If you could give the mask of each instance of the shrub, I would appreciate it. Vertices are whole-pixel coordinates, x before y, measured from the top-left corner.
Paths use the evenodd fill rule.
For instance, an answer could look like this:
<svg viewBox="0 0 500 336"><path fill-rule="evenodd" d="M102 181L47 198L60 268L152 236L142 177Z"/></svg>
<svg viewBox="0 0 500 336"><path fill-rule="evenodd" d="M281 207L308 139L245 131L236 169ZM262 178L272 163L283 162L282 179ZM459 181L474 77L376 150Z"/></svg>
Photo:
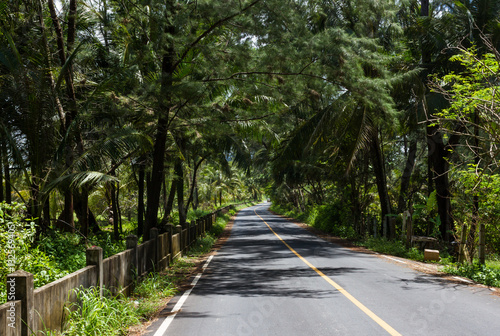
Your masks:
<svg viewBox="0 0 500 336"><path fill-rule="evenodd" d="M500 270L489 267L478 263L473 264L451 265L445 266L444 271L451 274L465 277L470 279L476 282L484 284L488 286L500 287Z"/></svg>
<svg viewBox="0 0 500 336"><path fill-rule="evenodd" d="M42 236L38 244L39 248L45 253L50 256L53 257L59 268L60 268L71 273L80 269L86 266L85 246L81 244L79 235L72 233L63 233L56 231L49 232L49 234Z"/></svg>
<svg viewBox="0 0 500 336"><path fill-rule="evenodd" d="M389 240L385 238L379 238L369 237L359 244L369 249L380 253L392 255L415 260L423 261L423 253L415 247L407 249L402 241L396 240Z"/></svg>
<svg viewBox="0 0 500 336"><path fill-rule="evenodd" d="M15 270L21 269L34 275L34 282L35 288L39 287L56 280L68 274L68 272L61 270L53 258L45 253L36 246L34 246L34 241L36 233L36 225L32 219L25 219L26 208L23 204L15 203L12 204L0 203L0 245L5 248L0 249L0 278L5 279L8 274ZM6 288L5 281L0 281L0 303L6 302ZM12 260L14 264L9 263L8 260Z"/></svg>

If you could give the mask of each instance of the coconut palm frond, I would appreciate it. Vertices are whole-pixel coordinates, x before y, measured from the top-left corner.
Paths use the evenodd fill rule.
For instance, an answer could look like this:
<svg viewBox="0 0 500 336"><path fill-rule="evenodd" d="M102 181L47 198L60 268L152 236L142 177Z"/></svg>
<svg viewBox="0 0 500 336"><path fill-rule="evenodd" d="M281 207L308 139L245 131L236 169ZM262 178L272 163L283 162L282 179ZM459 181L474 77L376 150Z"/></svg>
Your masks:
<svg viewBox="0 0 500 336"><path fill-rule="evenodd" d="M48 195L50 192L56 188L64 188L68 187L69 189L76 190L84 187L89 189L98 185L102 183L113 182L118 182L119 180L114 176L99 172L95 171L86 171L66 175L56 178L46 185L42 192L44 195Z"/></svg>
<svg viewBox="0 0 500 336"><path fill-rule="evenodd" d="M20 150L20 148L13 137L11 133L2 121L0 119L0 135L6 139L7 139L7 143L10 149L14 163L19 167L21 167L24 176L28 185L31 185L31 176L27 169L27 165Z"/></svg>
<svg viewBox="0 0 500 336"><path fill-rule="evenodd" d="M370 142L370 135L373 130L366 108L361 108L363 109L359 109L361 114L352 119L352 125L351 131L353 135L354 133L353 139L347 151L346 150L347 173L349 172L353 165L357 157L357 155L360 151L368 146Z"/></svg>
<svg viewBox="0 0 500 336"><path fill-rule="evenodd" d="M60 72L56 82L56 86L55 87L56 91L59 91L61 85L64 78L65 78L67 71L69 71L70 67L72 64L74 59L78 53L83 44L84 41L81 41L77 46L75 49L67 59Z"/></svg>
<svg viewBox="0 0 500 336"><path fill-rule="evenodd" d="M109 158L116 163L132 153L139 155L149 152L152 148L152 139L143 133L131 128L125 128L114 132L114 133L103 140L95 144L81 156L76 160L73 166L80 171L89 170L100 170L105 167Z"/></svg>

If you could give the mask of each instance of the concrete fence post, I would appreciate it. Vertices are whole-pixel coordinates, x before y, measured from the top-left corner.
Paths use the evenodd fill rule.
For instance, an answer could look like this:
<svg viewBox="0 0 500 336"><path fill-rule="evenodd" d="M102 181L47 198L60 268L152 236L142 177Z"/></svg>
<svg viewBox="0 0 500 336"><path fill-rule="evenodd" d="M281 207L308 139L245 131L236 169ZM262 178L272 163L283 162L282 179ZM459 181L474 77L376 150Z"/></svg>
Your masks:
<svg viewBox="0 0 500 336"><path fill-rule="evenodd" d="M170 235L176 234L175 233L175 226L172 224L168 223L167 225L166 223L166 231L170 233Z"/></svg>
<svg viewBox="0 0 500 336"><path fill-rule="evenodd" d="M131 249L132 251L132 265L131 269L133 277L137 277L139 276L138 265L138 253L137 249L138 241L138 237L132 234L126 237L126 249Z"/></svg>
<svg viewBox="0 0 500 336"><path fill-rule="evenodd" d="M190 245L192 245L196 240L196 221L193 220L191 223L190 236Z"/></svg>
<svg viewBox="0 0 500 336"><path fill-rule="evenodd" d="M21 336L28 336L35 332L34 327L34 278L32 274L21 270L15 272L7 275L7 295L8 301L14 301L18 300L22 302L20 306L21 310L20 314L21 318L21 321L14 321L15 328L21 328ZM9 320L9 323L13 321ZM15 310L14 315L15 317Z"/></svg>
<svg viewBox="0 0 500 336"><path fill-rule="evenodd" d="M154 227L150 229L150 239L153 240L153 255L151 261L152 265L152 269L153 271L157 270L159 259L159 248L158 239L159 233L157 228Z"/></svg>
<svg viewBox="0 0 500 336"><path fill-rule="evenodd" d="M181 225L177 225L176 227L175 225L175 233L179 235L179 247L180 251L183 251L184 247L183 241L182 227Z"/></svg>
<svg viewBox="0 0 500 336"><path fill-rule="evenodd" d="M126 248L128 249L132 249L137 247L138 241L138 237L135 235L132 234L126 237Z"/></svg>
<svg viewBox="0 0 500 336"><path fill-rule="evenodd" d="M95 265L97 268L97 273L96 286L99 290L101 298L103 294L103 281L104 277L103 270L103 249L97 246L92 246L86 250L86 262L87 266L91 266Z"/></svg>

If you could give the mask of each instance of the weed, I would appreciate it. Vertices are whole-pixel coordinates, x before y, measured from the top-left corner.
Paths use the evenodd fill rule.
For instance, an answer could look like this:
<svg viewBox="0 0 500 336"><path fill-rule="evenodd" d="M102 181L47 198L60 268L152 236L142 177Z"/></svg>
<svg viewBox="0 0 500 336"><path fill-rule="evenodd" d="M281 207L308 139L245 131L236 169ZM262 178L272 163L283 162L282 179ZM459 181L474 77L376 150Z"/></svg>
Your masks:
<svg viewBox="0 0 500 336"><path fill-rule="evenodd" d="M193 244L189 251L189 255L192 256L199 256L209 252L216 241L216 236L210 233L208 233L198 238Z"/></svg>
<svg viewBox="0 0 500 336"><path fill-rule="evenodd" d="M176 294L177 290L170 276L164 273L151 273L146 277L135 287L134 292L131 298L136 306L137 314L142 317L148 319L157 311L159 305L161 305L163 299L170 297Z"/></svg>
<svg viewBox="0 0 500 336"><path fill-rule="evenodd" d="M488 267L488 266L477 263L472 264L468 264L448 265L444 267L444 271L451 274L460 276L468 278L476 282L489 286L500 287L500 270Z"/></svg>
<svg viewBox="0 0 500 336"><path fill-rule="evenodd" d="M79 289L75 290L77 302L72 304L67 307L68 318L64 328L63 335L73 336L88 335L125 335L129 326L133 324L139 323L139 318L136 310L132 302L121 296L112 297L110 291L104 290L105 295L100 297L98 288L93 287L88 289Z"/></svg>

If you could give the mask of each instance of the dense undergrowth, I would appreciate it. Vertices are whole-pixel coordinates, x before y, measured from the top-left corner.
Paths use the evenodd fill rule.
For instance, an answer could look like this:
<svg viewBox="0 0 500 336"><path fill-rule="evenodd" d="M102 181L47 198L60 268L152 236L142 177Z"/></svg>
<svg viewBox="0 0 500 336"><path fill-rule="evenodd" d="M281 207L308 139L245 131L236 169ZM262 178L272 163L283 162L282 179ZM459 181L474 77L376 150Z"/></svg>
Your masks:
<svg viewBox="0 0 500 336"><path fill-rule="evenodd" d="M450 274L456 275L468 278L476 282L489 286L500 287L500 269L497 269L490 266L484 265L477 263L471 264L465 264L453 265L455 264L446 265L443 270L444 271Z"/></svg>
<svg viewBox="0 0 500 336"><path fill-rule="evenodd" d="M223 231L231 216L235 214L237 210L231 210L226 214L220 215L209 232L199 238L195 241L186 255L174 261L169 268L161 272L153 272L136 284L132 295L127 298L121 295L113 297L108 294L104 299L100 300L97 289L77 289L78 303L70 305L68 309L69 313L64 325L63 336L104 335L126 335L129 327L149 319L157 313L159 309L165 304L166 300L177 293L179 284L189 278L193 271L200 256L208 253ZM55 335L52 331L47 331L45 335ZM242 205L237 208L242 208L248 205Z"/></svg>
<svg viewBox="0 0 500 336"><path fill-rule="evenodd" d="M345 211L340 207L329 205L323 205L310 208L304 211L300 211L295 208L284 207L273 203L270 209L275 212L287 217L294 218L324 232L346 239L354 239L358 237L350 222L351 219L348 211Z"/></svg>

